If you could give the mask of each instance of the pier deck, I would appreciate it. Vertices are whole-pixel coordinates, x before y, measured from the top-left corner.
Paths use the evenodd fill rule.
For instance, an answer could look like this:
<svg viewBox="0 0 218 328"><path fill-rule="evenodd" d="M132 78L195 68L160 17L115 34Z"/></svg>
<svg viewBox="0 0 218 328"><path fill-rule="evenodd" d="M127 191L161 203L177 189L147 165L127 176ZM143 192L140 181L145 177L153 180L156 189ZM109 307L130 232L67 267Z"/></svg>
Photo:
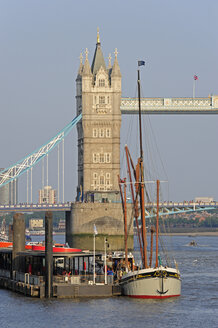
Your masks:
<svg viewBox="0 0 218 328"><path fill-rule="evenodd" d="M119 285L107 285L103 284L89 285L62 283L53 283L53 298L80 298L85 297L83 298L94 297L104 297L121 296L121 290ZM0 276L0 288L3 288L11 290L15 292L20 293L26 296L41 298L45 298L45 287L44 283L37 285L29 284L24 282L13 280L9 278Z"/></svg>

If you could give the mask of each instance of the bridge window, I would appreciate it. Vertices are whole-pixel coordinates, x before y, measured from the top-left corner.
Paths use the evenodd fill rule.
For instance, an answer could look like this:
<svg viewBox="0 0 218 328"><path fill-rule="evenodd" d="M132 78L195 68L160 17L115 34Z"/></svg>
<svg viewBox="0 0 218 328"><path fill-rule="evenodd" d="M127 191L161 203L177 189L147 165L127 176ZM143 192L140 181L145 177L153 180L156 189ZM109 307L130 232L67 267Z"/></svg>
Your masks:
<svg viewBox="0 0 218 328"><path fill-rule="evenodd" d="M110 173L106 173L106 179L110 179Z"/></svg>
<svg viewBox="0 0 218 328"><path fill-rule="evenodd" d="M111 130L112 129L108 128L106 130L106 136L108 139L111 135Z"/></svg>
<svg viewBox="0 0 218 328"><path fill-rule="evenodd" d="M93 163L98 163L99 161L99 154L95 153L93 153Z"/></svg>
<svg viewBox="0 0 218 328"><path fill-rule="evenodd" d="M93 179L97 179L97 175L98 177L97 173L93 173Z"/></svg>
<svg viewBox="0 0 218 328"><path fill-rule="evenodd" d="M99 104L105 104L105 96L99 96Z"/></svg>
<svg viewBox="0 0 218 328"><path fill-rule="evenodd" d="M104 130L105 129L101 128L99 130L99 137L103 138L104 136Z"/></svg>
<svg viewBox="0 0 218 328"><path fill-rule="evenodd" d="M94 138L98 137L98 129L94 128L93 131L93 137L96 137Z"/></svg>
<svg viewBox="0 0 218 328"><path fill-rule="evenodd" d="M105 87L105 80L103 79L99 79L99 87Z"/></svg>
<svg viewBox="0 0 218 328"><path fill-rule="evenodd" d="M110 163L111 161L111 153L93 153L93 163Z"/></svg>
<svg viewBox="0 0 218 328"><path fill-rule="evenodd" d="M104 154L102 153L100 153L100 163L104 163L105 161Z"/></svg>
<svg viewBox="0 0 218 328"><path fill-rule="evenodd" d="M100 177L100 184L102 187L105 183L105 178L102 174Z"/></svg>
<svg viewBox="0 0 218 328"><path fill-rule="evenodd" d="M111 159L111 154L109 153L105 153L105 161L106 163L110 163Z"/></svg>

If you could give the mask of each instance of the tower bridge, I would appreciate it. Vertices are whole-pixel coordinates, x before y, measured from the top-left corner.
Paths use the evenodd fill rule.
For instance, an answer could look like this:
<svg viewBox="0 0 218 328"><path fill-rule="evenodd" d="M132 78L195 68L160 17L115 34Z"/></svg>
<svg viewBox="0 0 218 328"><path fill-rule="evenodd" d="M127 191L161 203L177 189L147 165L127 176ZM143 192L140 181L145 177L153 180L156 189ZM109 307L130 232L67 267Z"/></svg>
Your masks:
<svg viewBox="0 0 218 328"><path fill-rule="evenodd" d="M111 55L106 66L101 47L99 32L92 64L89 64L87 48L85 54L85 61L80 55L80 63L76 80L76 118L45 145L21 161L0 172L0 187L16 179L35 165L63 140L73 126L77 124L78 140L78 178L76 202L68 203L58 204L39 204L15 205L0 207L0 212L13 211L39 211L46 210L66 212L66 240L70 246L79 248L92 249L93 226L96 225L98 232L96 239L96 249L104 249L104 238L107 237L112 249L122 249L124 229L123 224L123 216L117 176L120 172L120 138L121 116L128 114L136 114L138 110L138 98L121 98L122 86L122 79L118 59L118 53L115 49L113 65ZM218 114L218 96L211 95L206 98L141 98L141 104L142 114ZM176 208L180 211L192 211L200 208L199 204L166 204L162 203L163 213L168 214ZM129 247L133 247L133 222L131 204L127 204L128 210L128 216L127 220L130 234L128 239ZM147 216L152 215L148 205L147 207ZM212 204L202 204L204 208ZM218 204L213 204L214 208Z"/></svg>
<svg viewBox="0 0 218 328"><path fill-rule="evenodd" d="M197 114L218 114L218 96L209 96L206 98L174 98L141 98L141 108L142 114L192 114L190 115ZM120 108L122 114L136 114L138 111L138 99L134 98L121 98L121 104Z"/></svg>

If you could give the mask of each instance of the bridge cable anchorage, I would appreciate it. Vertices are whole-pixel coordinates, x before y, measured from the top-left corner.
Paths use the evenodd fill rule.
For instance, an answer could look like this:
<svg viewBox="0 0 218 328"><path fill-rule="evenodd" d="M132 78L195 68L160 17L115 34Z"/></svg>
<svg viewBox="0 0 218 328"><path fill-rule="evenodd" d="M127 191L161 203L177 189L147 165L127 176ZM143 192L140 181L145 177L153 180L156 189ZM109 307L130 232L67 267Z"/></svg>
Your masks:
<svg viewBox="0 0 218 328"><path fill-rule="evenodd" d="M66 137L73 127L81 120L82 116L82 114L80 114L77 116L66 126L54 137L51 139L45 144L15 164L7 168L0 172L0 188L14 180L26 172L33 167L39 162L52 150L62 141L64 137ZM28 197L28 187L27 188L27 199ZM28 186L28 182L27 185Z"/></svg>

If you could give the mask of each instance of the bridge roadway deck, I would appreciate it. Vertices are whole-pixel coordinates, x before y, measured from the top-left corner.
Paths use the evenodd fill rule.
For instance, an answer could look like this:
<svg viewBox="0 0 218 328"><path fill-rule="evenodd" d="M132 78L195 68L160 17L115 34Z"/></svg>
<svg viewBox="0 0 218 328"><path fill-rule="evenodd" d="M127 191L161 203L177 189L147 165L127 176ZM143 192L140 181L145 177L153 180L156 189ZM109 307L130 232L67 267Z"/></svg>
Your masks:
<svg viewBox="0 0 218 328"><path fill-rule="evenodd" d="M142 114L218 114L218 96L210 96L206 98L141 98L141 108ZM120 108L122 114L136 114L138 111L138 98L121 98L121 104Z"/></svg>
<svg viewBox="0 0 218 328"><path fill-rule="evenodd" d="M3 212L3 213L12 212L32 212L53 211L70 211L72 203L70 202L66 202L68 203L52 204L27 204L5 205L0 205L0 213ZM218 207L218 202L215 201L211 202L190 202L186 201L188 202L161 202L159 206L161 207L159 208L166 208L171 209L176 208L180 209L181 208L190 208L194 209L198 207L204 208L205 207ZM156 207L156 203L148 203L144 206L148 209L151 208Z"/></svg>

